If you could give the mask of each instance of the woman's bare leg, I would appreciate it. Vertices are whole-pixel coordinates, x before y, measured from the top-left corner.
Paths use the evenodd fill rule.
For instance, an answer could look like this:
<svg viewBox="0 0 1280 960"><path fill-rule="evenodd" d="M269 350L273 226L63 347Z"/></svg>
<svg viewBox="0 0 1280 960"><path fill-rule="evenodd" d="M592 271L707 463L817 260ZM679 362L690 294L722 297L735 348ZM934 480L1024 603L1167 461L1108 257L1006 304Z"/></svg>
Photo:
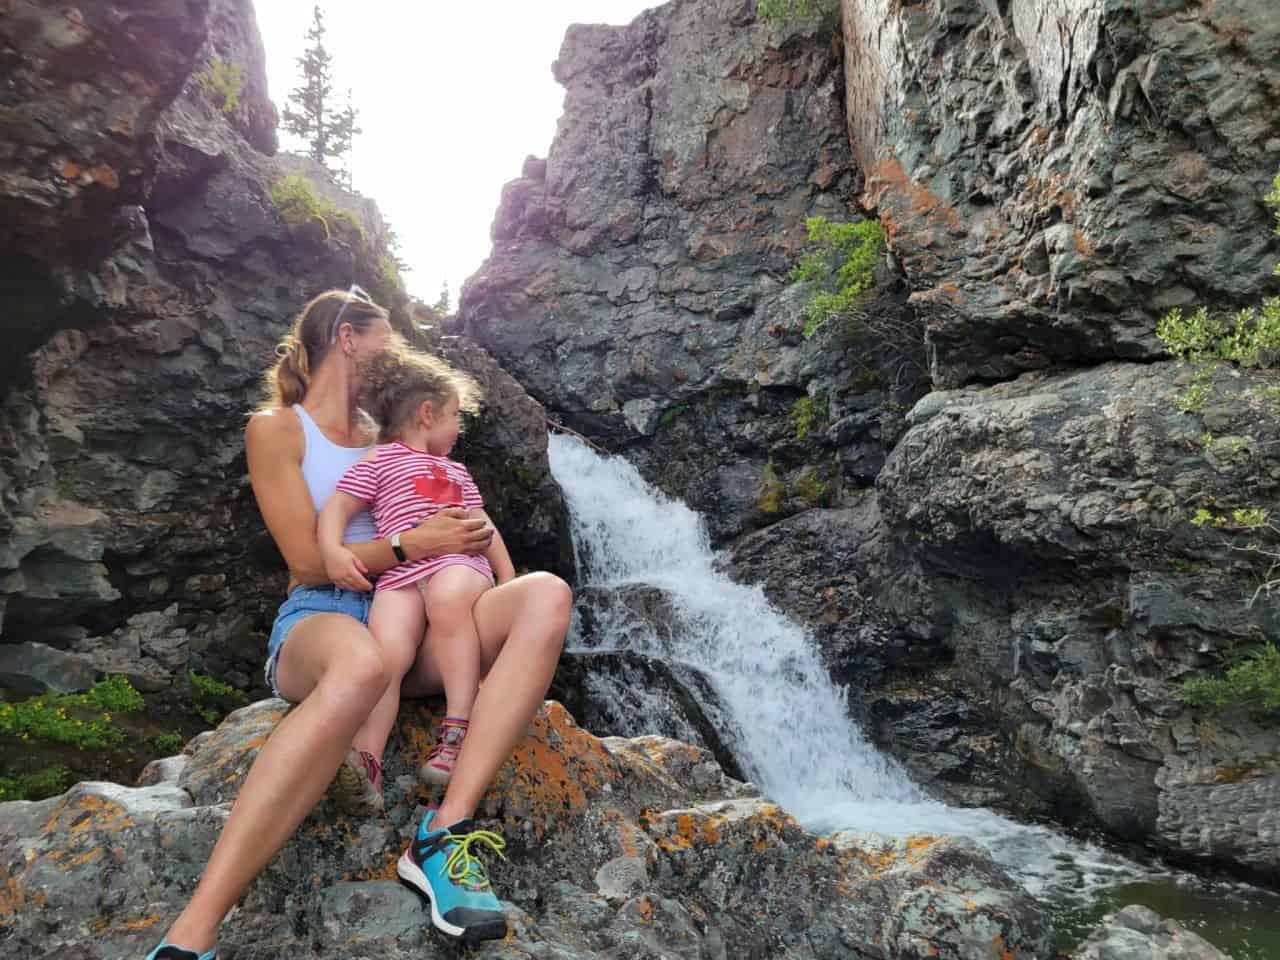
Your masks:
<svg viewBox="0 0 1280 960"><path fill-rule="evenodd" d="M483 593L473 610L484 662L490 664L473 709L469 729L435 822L445 826L472 815L490 783L524 733L550 685L568 627L573 596L566 582L546 572L523 576ZM423 696L438 692L443 682L428 642L421 648L417 662L405 680L403 696Z"/></svg>
<svg viewBox="0 0 1280 960"><path fill-rule="evenodd" d="M423 597L416 584L398 589L377 591L370 610L369 630L380 647L389 682L386 690L353 738L352 745L358 750L368 751L381 763L387 740L394 725L399 710L401 681L414 662L424 638L426 623Z"/></svg>
<svg viewBox="0 0 1280 960"><path fill-rule="evenodd" d="M251 766L192 898L168 932L170 942L202 952L212 948L224 916L324 794L351 745L353 735L386 689L388 681L379 649L364 626L349 616L319 613L297 624L290 632L277 664L277 681L284 696L300 702L275 729Z"/></svg>

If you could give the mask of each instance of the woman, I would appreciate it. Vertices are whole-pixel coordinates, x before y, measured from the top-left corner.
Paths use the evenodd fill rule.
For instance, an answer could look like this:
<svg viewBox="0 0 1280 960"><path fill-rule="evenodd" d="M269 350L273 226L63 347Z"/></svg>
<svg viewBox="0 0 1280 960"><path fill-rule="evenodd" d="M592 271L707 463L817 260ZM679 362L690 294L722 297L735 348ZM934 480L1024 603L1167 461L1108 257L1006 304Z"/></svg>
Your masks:
<svg viewBox="0 0 1280 960"><path fill-rule="evenodd" d="M307 305L278 349L280 359L268 378L272 402L251 417L245 433L249 475L262 515L291 572L290 593L273 628L266 669L275 692L298 705L280 722L251 767L194 895L148 960L214 960L217 930L228 911L319 800L349 753L353 737L387 688L388 676L378 646L366 628L369 594L328 587L317 543L316 516L344 469L374 442L354 404L361 361L382 349L392 335L386 312L356 289L323 293ZM486 675L474 705L470 727L443 802L428 814L398 866L401 876L431 901L433 923L444 932L467 941L503 936L506 922L471 847L476 840L494 846L491 833L472 832L469 820L486 789L525 731L551 681L568 624L572 599L568 585L548 573L522 576L484 593L473 609ZM346 534L362 574L376 575L401 561L442 554L484 552L493 534L487 523L447 509L392 543L353 523ZM428 636L402 688L405 697L428 696L444 689Z"/></svg>

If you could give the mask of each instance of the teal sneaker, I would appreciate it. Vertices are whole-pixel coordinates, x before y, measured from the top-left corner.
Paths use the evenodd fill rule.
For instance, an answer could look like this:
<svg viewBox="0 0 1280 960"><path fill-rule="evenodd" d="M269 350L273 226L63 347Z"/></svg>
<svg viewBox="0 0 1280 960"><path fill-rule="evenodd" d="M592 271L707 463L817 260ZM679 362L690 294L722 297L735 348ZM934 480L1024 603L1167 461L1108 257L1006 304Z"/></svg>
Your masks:
<svg viewBox="0 0 1280 960"><path fill-rule="evenodd" d="M146 960L217 960L216 950L212 950L202 954L169 944L167 941L163 940L147 957Z"/></svg>
<svg viewBox="0 0 1280 960"><path fill-rule="evenodd" d="M430 902L432 923L440 931L467 944L505 937L508 923L482 866L470 850L474 844L486 845L501 857L506 843L501 836L490 831L474 830L471 819L465 819L445 828L434 829L430 826L437 810L428 810L413 840L398 862L397 873L403 883Z"/></svg>

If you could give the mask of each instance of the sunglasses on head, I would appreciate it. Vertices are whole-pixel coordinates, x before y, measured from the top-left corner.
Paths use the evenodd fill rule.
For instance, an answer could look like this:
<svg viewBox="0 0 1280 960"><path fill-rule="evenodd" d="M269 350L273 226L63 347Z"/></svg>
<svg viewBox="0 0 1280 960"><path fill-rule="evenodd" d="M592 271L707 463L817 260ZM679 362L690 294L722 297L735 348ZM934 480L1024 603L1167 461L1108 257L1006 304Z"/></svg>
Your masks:
<svg viewBox="0 0 1280 960"><path fill-rule="evenodd" d="M350 304L357 301L372 305L374 302L370 295L360 285L352 284L347 293L347 298L338 312L331 327L330 338L330 343L336 342L337 333L345 311Z"/></svg>

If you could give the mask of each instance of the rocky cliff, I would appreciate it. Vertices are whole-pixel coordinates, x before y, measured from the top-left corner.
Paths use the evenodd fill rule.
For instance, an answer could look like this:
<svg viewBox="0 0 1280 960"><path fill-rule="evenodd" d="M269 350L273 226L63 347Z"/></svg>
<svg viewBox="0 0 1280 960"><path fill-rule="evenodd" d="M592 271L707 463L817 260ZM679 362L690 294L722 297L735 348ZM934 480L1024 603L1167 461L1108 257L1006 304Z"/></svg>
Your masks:
<svg viewBox="0 0 1280 960"><path fill-rule="evenodd" d="M1280 162L1278 23L1269 3L911 3L845 2L841 31L823 19L755 20L752 4L677 0L624 27L572 30L555 65L567 108L549 155L507 188L494 227L494 254L465 290L458 322L510 366L555 416L638 464L649 479L703 512L732 569L812 627L836 677L860 689L852 711L932 789L958 800L1002 804L1100 825L1171 853L1275 879L1274 806L1280 784L1274 715L1209 716L1180 701L1178 687L1277 633L1273 598L1245 607L1266 561L1229 520L1236 509L1273 511L1278 505L1271 374L1218 369L1204 404L1185 404L1192 368L1164 361L1155 321L1171 307L1237 308L1278 290L1271 268L1280 255L1264 196ZM811 214L849 221L875 215L887 231L889 256L861 310L864 327L916 337L925 361L889 366L875 341L827 329L803 336L804 287L789 280ZM1197 510L1228 521L1193 525Z"/></svg>
<svg viewBox="0 0 1280 960"><path fill-rule="evenodd" d="M6 145L0 167L0 259L8 349L0 363L0 674L65 683L77 666L59 651L157 690L192 668L247 688L258 679L266 627L283 592L283 566L263 529L245 479L241 434L275 344L302 303L320 290L359 281L408 322L408 302L385 258L385 227L371 203L343 193L305 160L275 155L275 112L266 92L261 44L248 0L187 0L159 8L147 3L22 4L0 17L0 44L7 64L0 135ZM502 520L518 565L566 570L570 562L559 495L548 475L542 410L480 350L454 351L489 389L489 410L469 436L479 482ZM317 202L340 212L297 218L272 199L272 188L287 174L307 177Z"/></svg>

